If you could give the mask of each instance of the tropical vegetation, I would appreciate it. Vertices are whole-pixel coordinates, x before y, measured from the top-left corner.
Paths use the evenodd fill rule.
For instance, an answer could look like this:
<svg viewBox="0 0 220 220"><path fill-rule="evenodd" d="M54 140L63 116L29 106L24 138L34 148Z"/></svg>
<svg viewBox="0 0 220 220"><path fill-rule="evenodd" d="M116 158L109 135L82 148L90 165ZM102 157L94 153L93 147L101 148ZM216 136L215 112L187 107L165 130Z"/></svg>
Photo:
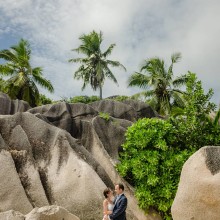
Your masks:
<svg viewBox="0 0 220 220"><path fill-rule="evenodd" d="M203 146L209 145L220 146L220 126L215 124L209 120L208 114L217 107L210 101L213 91L209 90L207 94L204 94L201 81L198 80L195 74L189 72L187 75L188 79L187 86L187 90L184 96L186 103L182 115L175 117L169 117L168 120L154 119L142 119L128 128L126 135L126 140L123 146L124 151L120 158L121 162L118 166L118 170L135 188L135 194L138 200L140 207L146 211L150 208L157 210L164 219L172 219L170 209L175 196L179 180L181 170L184 163L196 150Z"/></svg>
<svg viewBox="0 0 220 220"><path fill-rule="evenodd" d="M185 102L183 96L184 92L179 89L179 87L186 84L187 79L186 75L184 75L174 78L173 69L173 65L178 62L181 58L181 53L174 53L171 57L171 64L168 69L166 69L164 60L157 57L146 60L145 61L140 70L140 72L136 72L129 77L128 82L128 86L131 87L137 86L145 90L135 95L137 97L142 96L149 99L147 99L148 104L160 114L162 115L166 115L170 114L173 107L177 107L184 108Z"/></svg>
<svg viewBox="0 0 220 220"><path fill-rule="evenodd" d="M21 39L18 44L13 46L9 49L5 49L0 51L0 59L2 59L6 62L0 65L0 74L9 77L5 81L2 90L6 93L13 99L21 99L28 102L32 106L37 106L40 102L40 94L38 88L36 84L38 84L49 91L53 93L54 89L50 81L44 78L42 72L42 68L38 67L32 68L30 63L31 53L30 45L27 40Z"/></svg>
<svg viewBox="0 0 220 220"><path fill-rule="evenodd" d="M73 97L72 97L68 99L67 100L68 103L82 103L87 104L93 102L98 101L101 99L97 96L75 96Z"/></svg>
<svg viewBox="0 0 220 220"><path fill-rule="evenodd" d="M81 64L77 71L74 74L74 78L78 80L83 78L83 84L82 91L89 83L95 92L98 88L100 93L100 99L102 99L102 89L104 84L105 78L108 78L117 84L117 80L109 67L120 67L125 70L127 69L118 61L109 60L108 57L112 52L113 48L117 45L111 44L103 53L101 49L101 44L103 40L103 36L102 32L98 33L93 31L88 34L84 34L79 38L82 44L77 48L72 50L79 53L85 56L82 58L78 58L70 59L69 62L79 63Z"/></svg>
<svg viewBox="0 0 220 220"><path fill-rule="evenodd" d="M51 99L47 97L45 96L47 95L40 94L40 98L39 105L53 104L51 103L55 102Z"/></svg>

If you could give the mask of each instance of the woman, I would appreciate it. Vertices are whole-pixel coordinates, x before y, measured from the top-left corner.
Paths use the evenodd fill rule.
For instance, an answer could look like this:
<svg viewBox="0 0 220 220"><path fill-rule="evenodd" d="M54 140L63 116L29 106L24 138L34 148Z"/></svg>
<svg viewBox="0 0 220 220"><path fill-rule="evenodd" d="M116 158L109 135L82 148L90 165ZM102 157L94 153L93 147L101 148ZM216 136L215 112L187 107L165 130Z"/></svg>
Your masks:
<svg viewBox="0 0 220 220"><path fill-rule="evenodd" d="M108 215L111 214L112 214L112 212L114 205L113 203L114 199L113 192L110 188L106 188L103 193L103 194L105 198L103 202L103 211L104 215L103 220L108 220Z"/></svg>

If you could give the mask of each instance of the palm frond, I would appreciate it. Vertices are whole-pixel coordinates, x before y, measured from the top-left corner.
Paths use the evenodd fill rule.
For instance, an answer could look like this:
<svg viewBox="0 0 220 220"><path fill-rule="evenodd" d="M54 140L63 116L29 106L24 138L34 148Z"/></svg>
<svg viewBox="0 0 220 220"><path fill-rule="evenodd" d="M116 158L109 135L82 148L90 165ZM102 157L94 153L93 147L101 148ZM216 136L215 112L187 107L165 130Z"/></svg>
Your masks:
<svg viewBox="0 0 220 220"><path fill-rule="evenodd" d="M169 79L171 79L173 75L173 64L179 62L181 59L181 53L178 52L171 55L171 64L168 70L168 73L167 74Z"/></svg>
<svg viewBox="0 0 220 220"><path fill-rule="evenodd" d="M69 59L68 62L80 63L84 63L88 62L88 58L75 58L73 59Z"/></svg>
<svg viewBox="0 0 220 220"><path fill-rule="evenodd" d="M8 76L13 74L14 72L14 71L10 66L6 65L0 65L0 75L3 75Z"/></svg>
<svg viewBox="0 0 220 220"><path fill-rule="evenodd" d="M106 72L105 73L106 77L107 77L112 80L114 80L112 81L118 85L117 79L116 79L111 70L107 67L106 68Z"/></svg>
<svg viewBox="0 0 220 220"><path fill-rule="evenodd" d="M154 95L153 94L152 98L146 101L155 111L158 111L158 100L156 96Z"/></svg>
<svg viewBox="0 0 220 220"><path fill-rule="evenodd" d="M188 80L188 76L186 74L181 76L177 77L175 80L174 79L172 83L174 87L178 87L183 85L187 85L186 84Z"/></svg>
<svg viewBox="0 0 220 220"><path fill-rule="evenodd" d="M107 60L103 62L106 62L106 64L111 66L114 67L120 67L124 70L126 71L126 68L119 62L118 61Z"/></svg>
<svg viewBox="0 0 220 220"><path fill-rule="evenodd" d="M180 61L182 57L181 53L179 52L177 52L171 55L171 59L172 63L176 63Z"/></svg>
<svg viewBox="0 0 220 220"><path fill-rule="evenodd" d="M184 109L176 106L173 106L171 110L171 115L174 117L181 116L179 115L184 115L185 114Z"/></svg>
<svg viewBox="0 0 220 220"><path fill-rule="evenodd" d="M54 89L50 81L44 78L40 75L34 74L33 72L33 78L35 82L42 86L42 87L46 89L50 92L54 92Z"/></svg>
<svg viewBox="0 0 220 220"><path fill-rule="evenodd" d="M184 97L184 92L183 92L179 90L172 90L171 93L171 97L173 98L173 102L175 105L176 106L181 107L179 108L184 108L186 103L186 101Z"/></svg>
<svg viewBox="0 0 220 220"><path fill-rule="evenodd" d="M32 69L32 74L34 81L40 85L44 88L48 90L50 92L54 92L54 89L50 81L46 79L42 76L42 71L43 71L41 67L34 67L36 68ZM35 86L34 82L31 84Z"/></svg>
<svg viewBox="0 0 220 220"><path fill-rule="evenodd" d="M0 58L4 59L5 60L13 63L17 63L18 61L16 55L10 50L1 50L0 53Z"/></svg>
<svg viewBox="0 0 220 220"><path fill-rule="evenodd" d="M216 114L213 122L214 125L217 126L219 125L220 113L220 109L219 109Z"/></svg>
<svg viewBox="0 0 220 220"><path fill-rule="evenodd" d="M151 78L141 73L135 72L135 73L131 75L128 79L128 87L132 87L136 86L142 88L147 88L148 86L148 84L151 79Z"/></svg>
<svg viewBox="0 0 220 220"><path fill-rule="evenodd" d="M111 44L107 50L103 53L103 57L105 58L110 55L113 49L116 45L117 44Z"/></svg>
<svg viewBox="0 0 220 220"><path fill-rule="evenodd" d="M152 90L148 90L150 91L143 91L135 94L130 97L133 99L139 100L137 99L141 100L139 99L143 100L146 100L146 98L150 98L151 99L154 95L154 91Z"/></svg>
<svg viewBox="0 0 220 220"><path fill-rule="evenodd" d="M157 57L153 58L151 58L145 61L145 62L142 66L140 72L141 70L141 72L145 70L146 71L150 74L150 75L155 76L161 75L164 76L165 69L164 65L164 61L160 59Z"/></svg>

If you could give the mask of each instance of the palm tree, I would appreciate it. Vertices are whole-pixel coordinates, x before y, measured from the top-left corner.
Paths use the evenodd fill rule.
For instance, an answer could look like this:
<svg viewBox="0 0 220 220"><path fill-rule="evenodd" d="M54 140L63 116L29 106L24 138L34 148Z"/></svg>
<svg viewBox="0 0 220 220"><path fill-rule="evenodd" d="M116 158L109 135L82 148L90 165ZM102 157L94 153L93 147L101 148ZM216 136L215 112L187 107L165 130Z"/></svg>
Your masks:
<svg viewBox="0 0 220 220"><path fill-rule="evenodd" d="M35 83L36 83L45 88L51 92L55 91L53 87L49 80L45 79L42 75L42 68L38 67L32 68L30 64L30 60L31 50L28 41L21 39L17 45L13 46L9 49L1 50L0 53L0 58L5 60L7 62L1 65L0 66L0 74L10 77L4 82L4 92L8 94L12 99L21 99L27 101L31 106L35 106L39 104L40 98L39 91Z"/></svg>
<svg viewBox="0 0 220 220"><path fill-rule="evenodd" d="M120 62L107 59L110 54L115 46L115 44L111 44L105 52L101 52L101 44L103 40L102 33L101 31L99 34L94 31L87 35L86 34L82 35L79 39L81 40L82 44L77 48L73 50L86 56L82 58L70 59L69 62L80 63L82 64L74 74L74 78L78 80L82 78L84 82L81 90L84 90L89 83L95 92L98 88L100 91L100 99L102 99L102 89L106 77L112 80L117 84L118 84L116 79L109 67L109 66L114 67L121 67L126 70L124 66Z"/></svg>
<svg viewBox="0 0 220 220"><path fill-rule="evenodd" d="M4 85L5 81L0 77L0 92L3 92L4 90Z"/></svg>
<svg viewBox="0 0 220 220"><path fill-rule="evenodd" d="M128 86L132 87L137 86L144 89L151 88L135 95L137 97L143 96L148 99L149 105L156 110L159 114L164 115L170 114L172 107L176 106L177 107L184 107L184 101L183 94L184 92L178 89L178 87L185 84L187 79L186 75L181 76L174 79L173 72L173 64L178 62L181 58L181 53L174 53L171 57L171 64L167 71L165 67L164 61L157 57L146 60L141 68L140 72L145 71L146 74L136 72L129 77L128 82Z"/></svg>

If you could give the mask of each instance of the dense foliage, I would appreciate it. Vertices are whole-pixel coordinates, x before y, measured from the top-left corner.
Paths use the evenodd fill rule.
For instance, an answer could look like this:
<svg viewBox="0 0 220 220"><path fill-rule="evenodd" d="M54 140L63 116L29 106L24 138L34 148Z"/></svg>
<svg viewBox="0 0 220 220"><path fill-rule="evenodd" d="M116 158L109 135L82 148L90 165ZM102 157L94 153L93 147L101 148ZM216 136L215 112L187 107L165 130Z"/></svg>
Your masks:
<svg viewBox="0 0 220 220"><path fill-rule="evenodd" d="M72 97L66 100L66 102L71 103L83 103L87 104L93 102L102 100L99 98L101 97L95 96L76 96ZM118 101L122 101L132 99L128 96L122 96L116 95L118 96L115 96L104 98L108 100L108 99Z"/></svg>
<svg viewBox="0 0 220 220"><path fill-rule="evenodd" d="M41 105L52 104L53 102L53 100L49 98L42 94L40 94L40 100L39 105Z"/></svg>
<svg viewBox="0 0 220 220"><path fill-rule="evenodd" d="M117 95L115 96L108 97L105 99L115 100L116 101L120 101L118 102L132 99L136 99L129 96L121 95L123 96Z"/></svg>
<svg viewBox="0 0 220 220"><path fill-rule="evenodd" d="M97 96L74 96L76 97L71 97L71 98L67 100L67 102L72 103L83 103L87 104L92 102L100 100L101 99Z"/></svg>
<svg viewBox="0 0 220 220"><path fill-rule="evenodd" d="M204 93L201 82L197 80L196 75L188 72L187 95L185 95L187 103L182 115L175 118L172 117L167 120L156 119L142 119L128 128L126 135L126 141L123 146L124 151L121 155L121 162L118 166L119 172L137 189L135 194L139 202L139 206L146 211L151 207L158 211L164 219L172 219L170 209L176 192L182 166L189 156L201 147L207 145L220 145L220 126L216 126L208 119L208 113L214 109L215 105L209 101L212 95L212 89L206 95Z"/></svg>

